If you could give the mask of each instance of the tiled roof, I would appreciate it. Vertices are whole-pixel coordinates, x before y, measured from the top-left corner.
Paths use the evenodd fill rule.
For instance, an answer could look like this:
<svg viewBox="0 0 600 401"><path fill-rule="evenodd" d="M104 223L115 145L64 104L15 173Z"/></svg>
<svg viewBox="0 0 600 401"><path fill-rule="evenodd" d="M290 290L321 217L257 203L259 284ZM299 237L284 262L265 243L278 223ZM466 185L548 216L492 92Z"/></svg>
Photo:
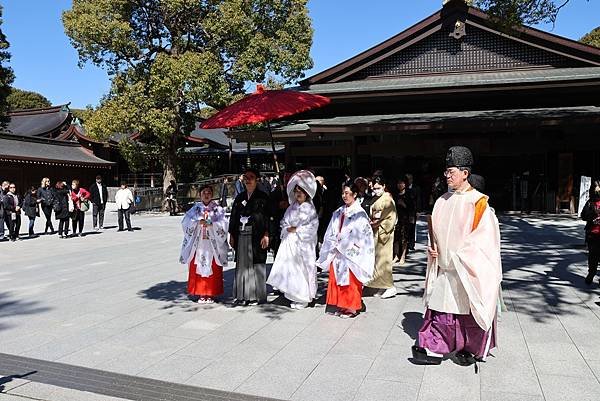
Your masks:
<svg viewBox="0 0 600 401"><path fill-rule="evenodd" d="M348 93L398 91L420 89L433 89L463 87L509 85L516 85L537 83L542 84L591 80L600 80L600 67L585 67L583 68L567 68L522 70L498 72L451 74L418 76L384 79L369 79L357 81L322 84L314 84L304 88L293 88L300 90L305 90L310 93L329 95Z"/></svg>
<svg viewBox="0 0 600 401"><path fill-rule="evenodd" d="M44 164L55 165L85 167L109 167L115 163L97 157L90 151L86 149L77 143L57 140L35 138L20 136L0 134L0 160L7 161Z"/></svg>

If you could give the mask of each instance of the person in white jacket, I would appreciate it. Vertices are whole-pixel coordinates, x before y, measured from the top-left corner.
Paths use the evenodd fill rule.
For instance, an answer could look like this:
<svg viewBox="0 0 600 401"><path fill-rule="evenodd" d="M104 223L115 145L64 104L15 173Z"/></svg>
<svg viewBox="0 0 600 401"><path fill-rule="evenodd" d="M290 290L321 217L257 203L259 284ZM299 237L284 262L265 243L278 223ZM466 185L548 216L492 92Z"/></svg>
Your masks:
<svg viewBox="0 0 600 401"><path fill-rule="evenodd" d="M123 231L123 219L124 217L127 227L128 231L133 231L131 226L130 215L131 206L134 202L133 194L125 182L122 182L120 188L117 192L115 196L115 200L118 211L118 224L119 228L118 231Z"/></svg>

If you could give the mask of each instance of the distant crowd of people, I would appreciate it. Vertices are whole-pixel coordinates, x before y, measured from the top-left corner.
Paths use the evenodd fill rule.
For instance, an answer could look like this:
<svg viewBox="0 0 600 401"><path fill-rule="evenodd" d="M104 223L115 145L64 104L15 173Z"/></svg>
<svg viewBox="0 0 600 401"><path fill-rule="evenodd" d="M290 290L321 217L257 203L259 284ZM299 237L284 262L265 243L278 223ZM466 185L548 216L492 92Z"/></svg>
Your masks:
<svg viewBox="0 0 600 401"><path fill-rule="evenodd" d="M102 177L98 175L94 183L87 189L80 186L79 180L73 179L69 188L66 181L58 181L52 186L49 178L43 178L39 187L32 186L24 192L19 192L16 184L8 181L2 181L0 192L0 241L8 240L15 241L20 240L20 232L23 214L28 218L28 237L35 237L35 220L43 214L45 221L44 234L52 234L58 233L59 238L65 239L71 236L83 236L86 211L92 209L93 229L98 231L104 228L104 218L108 195L108 188L102 181ZM118 221L119 231L125 231L124 220L128 231L132 231L130 216L131 207L134 203L133 194L126 183L122 183L115 196L115 200L118 211ZM52 212L59 229L55 230L52 218ZM72 234L68 234L71 222Z"/></svg>

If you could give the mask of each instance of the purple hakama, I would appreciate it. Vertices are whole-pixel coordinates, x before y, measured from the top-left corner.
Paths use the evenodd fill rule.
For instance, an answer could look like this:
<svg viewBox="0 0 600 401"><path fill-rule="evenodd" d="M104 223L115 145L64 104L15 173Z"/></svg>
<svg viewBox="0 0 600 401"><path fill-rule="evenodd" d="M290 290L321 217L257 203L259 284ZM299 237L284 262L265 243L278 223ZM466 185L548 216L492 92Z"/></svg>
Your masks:
<svg viewBox="0 0 600 401"><path fill-rule="evenodd" d="M494 319L492 327L488 332L484 331L477 323L471 314L467 315L463 315L434 311L436 310L427 309L424 317L424 321L418 335L418 344L422 347L434 353L445 355L453 352L466 351L474 355L475 357L485 359L489 354L490 350L496 347L496 320Z"/></svg>

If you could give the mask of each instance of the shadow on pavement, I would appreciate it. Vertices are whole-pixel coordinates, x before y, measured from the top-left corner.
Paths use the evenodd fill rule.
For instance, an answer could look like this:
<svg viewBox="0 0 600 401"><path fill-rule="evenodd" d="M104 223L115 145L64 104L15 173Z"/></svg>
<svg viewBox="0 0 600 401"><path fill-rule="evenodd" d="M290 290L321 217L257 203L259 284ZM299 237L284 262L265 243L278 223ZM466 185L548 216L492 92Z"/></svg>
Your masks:
<svg viewBox="0 0 600 401"><path fill-rule="evenodd" d="M513 297L517 302L519 312L529 314L539 321L555 318L555 315L575 314L573 306L590 301L597 295L596 287L587 287L583 281L587 268L587 251L581 246L584 242L583 223L574 225L575 219L558 216L539 216L523 218L516 216L500 216L502 243L502 258L504 274L503 288L510 290Z"/></svg>
<svg viewBox="0 0 600 401"><path fill-rule="evenodd" d="M22 379L27 377L33 374L37 373L37 371L31 371L29 372L24 374L18 375L12 375L1 377L0 378L0 393L2 393L3 392L5 388L5 384L9 383L16 379Z"/></svg>
<svg viewBox="0 0 600 401"><path fill-rule="evenodd" d="M45 312L51 309L49 307L41 306L38 301L27 301L12 299L10 293L4 292L0 292L0 322L10 317L14 317L18 315L28 315ZM0 323L0 330L6 329L10 327L10 324L4 323Z"/></svg>
<svg viewBox="0 0 600 401"><path fill-rule="evenodd" d="M405 333L409 335L411 339L416 340L418 336L418 332L423 322L423 314L416 312L404 312L404 318L402 319L401 326Z"/></svg>

